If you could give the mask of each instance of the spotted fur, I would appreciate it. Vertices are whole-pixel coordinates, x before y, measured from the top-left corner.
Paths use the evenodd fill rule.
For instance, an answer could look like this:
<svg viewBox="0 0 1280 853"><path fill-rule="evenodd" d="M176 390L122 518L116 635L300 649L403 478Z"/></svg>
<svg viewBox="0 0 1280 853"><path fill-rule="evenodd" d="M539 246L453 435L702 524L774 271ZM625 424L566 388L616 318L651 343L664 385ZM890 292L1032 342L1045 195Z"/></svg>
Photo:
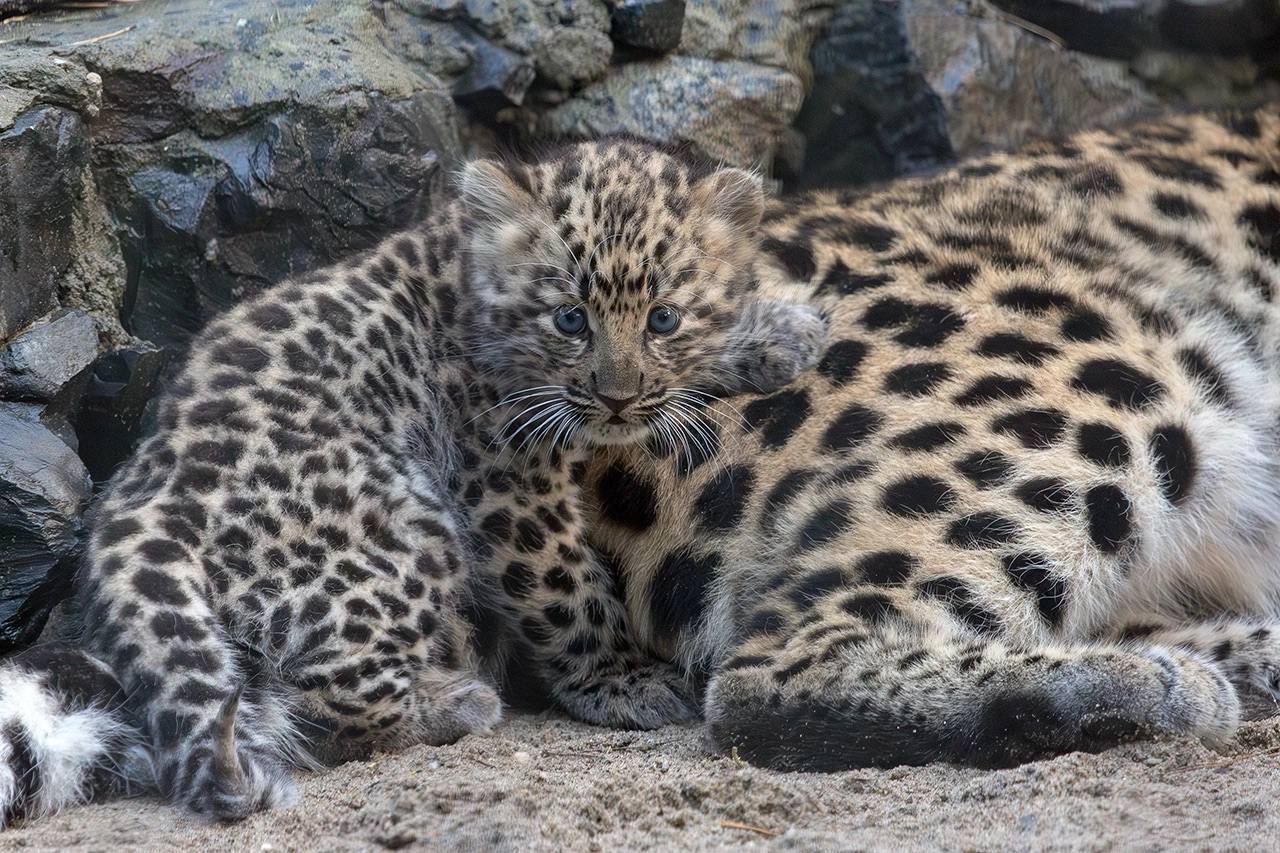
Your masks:
<svg viewBox="0 0 1280 853"><path fill-rule="evenodd" d="M227 821L288 802L294 797L288 771L405 744L447 742L496 723L503 630L488 589L510 598L529 582L581 593L606 577L579 575L589 565L575 478L588 458L582 436L600 443L626 442L643 430L625 409L674 420L742 387L776 389L813 364L824 339L825 321L801 299L773 300L756 280L750 234L764 207L758 182L747 172L698 168L634 143L622 141L562 152L531 167L473 163L461 178L462 200L360 259L267 290L209 325L160 407L158 430L116 476L95 513L70 644L0 668L0 825L77 802L114 783L157 792L174 802ZM686 709L680 672L628 645L624 604L605 585L589 606L596 638L537 643L533 664L565 706L584 712L597 698L589 680L611 684L618 712L598 717L649 726ZM594 318L581 336L558 333L553 316L574 305ZM678 322L658 336L641 334L655 300ZM506 548L529 560L531 582L505 557L498 572L485 571ZM541 637L533 622L513 608L516 630ZM567 568L543 573L540 562L550 552ZM73 690L74 673L88 670L93 683ZM537 614L564 629L559 610ZM644 199L626 193L638 180L647 187Z"/></svg>
<svg viewBox="0 0 1280 853"><path fill-rule="evenodd" d="M770 205L761 237L771 283L790 282L830 319L830 341L815 370L776 393L734 401L742 420L706 411L718 448L693 471L629 447L597 455L586 477L592 541L622 576L634 642L706 686L703 708L715 743L754 762L781 769L823 770L948 760L991 767L1069 750L1100 748L1136 731L1171 731L1220 742L1242 715L1277 712L1280 621L1279 325L1275 297L1280 268L1280 119L1266 111L1225 117L1194 116L1032 147L870 193L819 192ZM539 606L567 606L539 588Z"/></svg>

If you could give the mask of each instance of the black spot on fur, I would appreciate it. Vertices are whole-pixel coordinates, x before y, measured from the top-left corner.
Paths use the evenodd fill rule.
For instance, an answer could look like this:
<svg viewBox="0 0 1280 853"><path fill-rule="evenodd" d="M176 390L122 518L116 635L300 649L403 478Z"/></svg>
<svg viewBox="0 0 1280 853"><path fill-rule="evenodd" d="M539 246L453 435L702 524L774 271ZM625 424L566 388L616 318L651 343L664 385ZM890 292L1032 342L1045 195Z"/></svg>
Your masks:
<svg viewBox="0 0 1280 853"><path fill-rule="evenodd" d="M856 595L843 602L841 606L842 610L851 615L864 620L872 624L879 624L892 617L898 615L898 611L888 596L882 593L870 592Z"/></svg>
<svg viewBox="0 0 1280 853"><path fill-rule="evenodd" d="M178 607L186 606L190 599L177 580L173 576L157 570L144 568L137 571L132 578L134 588L147 600L155 603Z"/></svg>
<svg viewBox="0 0 1280 853"><path fill-rule="evenodd" d="M849 527L853 512L853 505L847 499L837 499L815 511L806 521L798 533L795 547L796 553L803 553L823 546L836 538Z"/></svg>
<svg viewBox="0 0 1280 853"><path fill-rule="evenodd" d="M960 548L981 549L992 548L1011 543L1020 536L1019 526L1011 520L991 512L983 511L960 517L955 520L949 525L946 536L946 543Z"/></svg>
<svg viewBox="0 0 1280 853"><path fill-rule="evenodd" d="M999 627L999 620L996 614L982 606L970 587L959 579L951 576L944 576L931 579L918 585L917 588L921 595L940 602L960 621L976 632L985 634L995 632Z"/></svg>
<svg viewBox="0 0 1280 853"><path fill-rule="evenodd" d="M1111 325L1106 319L1096 312L1090 309L1081 308L1071 312L1062 320L1060 328L1063 337L1073 342L1089 342L1108 339L1113 335Z"/></svg>
<svg viewBox="0 0 1280 853"><path fill-rule="evenodd" d="M931 348L939 346L956 333L962 330L966 324L965 320L949 306L935 304L924 304L918 306L907 328L895 335L893 340L905 346L921 348Z"/></svg>
<svg viewBox="0 0 1280 853"><path fill-rule="evenodd" d="M834 342L827 349L817 366L818 372L838 387L846 384L856 376L858 369L868 352L868 346L861 341L849 339Z"/></svg>
<svg viewBox="0 0 1280 853"><path fill-rule="evenodd" d="M859 404L853 404L840 413L831 423L822 436L821 445L824 449L835 452L840 452L855 449L864 443L879 429L883 422L883 417L878 413Z"/></svg>
<svg viewBox="0 0 1280 853"><path fill-rule="evenodd" d="M1014 436L1027 449L1045 449L1054 445L1061 437L1067 423L1067 418L1065 414L1055 409L1027 409L999 417L992 422L993 432Z"/></svg>
<svg viewBox="0 0 1280 853"><path fill-rule="evenodd" d="M805 575L798 580L787 594L798 608L807 608L845 586L846 582L843 571L837 567L829 567Z"/></svg>
<svg viewBox="0 0 1280 853"><path fill-rule="evenodd" d="M1159 381L1124 361L1113 359L1097 359L1086 362L1081 367L1071 384L1075 389L1103 397L1112 407L1131 410L1145 409L1159 402L1165 396L1165 388Z"/></svg>
<svg viewBox="0 0 1280 853"><path fill-rule="evenodd" d="M847 296L883 286L890 281L890 277L883 274L864 274L851 272L844 263L837 260L814 291L815 296L833 295Z"/></svg>
<svg viewBox="0 0 1280 853"><path fill-rule="evenodd" d="M953 443L963 436L966 432L965 428L957 422L950 421L926 424L894 436L887 442L887 447L912 452L928 452Z"/></svg>
<svg viewBox="0 0 1280 853"><path fill-rule="evenodd" d="M979 489L991 489L1000 486L1012 476L1014 468L1012 461L1005 455L992 450L980 450L969 454L955 463L956 469Z"/></svg>
<svg viewBox="0 0 1280 853"><path fill-rule="evenodd" d="M717 532L728 530L736 526L741 519L747 502L754 488L755 478L754 472L746 465L731 465L718 473L703 489L694 504L694 511L702 530Z"/></svg>
<svg viewBox="0 0 1280 853"><path fill-rule="evenodd" d="M721 560L718 554L697 555L686 548L668 553L659 565L651 587L650 616L656 635L669 637L691 627L701 616L709 602L710 589L717 575Z"/></svg>
<svg viewBox="0 0 1280 853"><path fill-rule="evenodd" d="M1132 457L1129 444L1121 432L1108 424L1092 421L1081 426L1078 433L1076 447L1081 456L1101 466L1117 468L1127 465Z"/></svg>
<svg viewBox="0 0 1280 853"><path fill-rule="evenodd" d="M186 557L186 550L178 543L167 539L150 539L141 543L137 549L140 556L152 563L159 564L166 564L181 561Z"/></svg>
<svg viewBox="0 0 1280 853"><path fill-rule="evenodd" d="M1022 502L1034 510L1044 513L1067 512L1073 507L1073 493L1064 481L1045 477L1028 480L1017 487L1015 493Z"/></svg>
<svg viewBox="0 0 1280 853"><path fill-rule="evenodd" d="M933 392L937 387L950 379L952 372L948 365L938 362L922 362L902 366L890 372L884 380L884 387L886 391L907 396L924 396Z"/></svg>
<svg viewBox="0 0 1280 853"><path fill-rule="evenodd" d="M512 528L512 516L510 512L504 509L498 509L483 518L478 527L490 541L498 542L506 541L510 536Z"/></svg>
<svg viewBox="0 0 1280 853"><path fill-rule="evenodd" d="M918 567L918 560L911 555L902 551L889 550L870 553L858 560L854 567L863 582L876 585L897 585L906 582Z"/></svg>
<svg viewBox="0 0 1280 853"><path fill-rule="evenodd" d="M998 293L995 298L998 304L1016 311L1031 314L1041 314L1053 309L1064 309L1074 307L1075 301L1071 296L1052 289L1028 285L1017 285Z"/></svg>
<svg viewBox="0 0 1280 853"><path fill-rule="evenodd" d="M280 331L290 329L293 324L293 317L289 310L277 303L261 304L250 310L247 316L248 321L255 326L265 331Z"/></svg>
<svg viewBox="0 0 1280 853"><path fill-rule="evenodd" d="M1040 614L1050 626L1055 628L1060 625L1065 612L1067 590L1065 582L1054 574L1050 561L1039 554L1020 553L1001 558L1004 571L1015 584L1033 594Z"/></svg>
<svg viewBox="0 0 1280 853"><path fill-rule="evenodd" d="M896 231L886 226L867 222L853 222L840 229L838 236L849 242L866 248L874 252L882 252L889 249L898 236Z"/></svg>
<svg viewBox="0 0 1280 853"><path fill-rule="evenodd" d="M995 358L1005 358L1018 362L1035 366L1040 364L1048 358L1060 354L1060 349L1050 344L1033 340L1018 333L1007 332L994 334L983 338L976 350L979 355Z"/></svg>
<svg viewBox="0 0 1280 853"><path fill-rule="evenodd" d="M536 585L536 578L530 567L523 563L513 562L508 565L504 571L501 582L504 592L513 598L525 598L532 592Z"/></svg>
<svg viewBox="0 0 1280 853"><path fill-rule="evenodd" d="M1177 356L1179 363L1190 378L1198 384L1206 396L1212 401L1224 407L1231 407L1233 402L1231 393L1224 375L1210 360L1201 348L1189 347L1178 351Z"/></svg>
<svg viewBox="0 0 1280 853"><path fill-rule="evenodd" d="M773 526L779 513L802 492L804 488L818 476L819 472L812 469L795 469L782 476L767 493L761 513L761 526Z"/></svg>
<svg viewBox="0 0 1280 853"><path fill-rule="evenodd" d="M614 463L602 474L598 482L597 491L603 516L613 522L633 530L642 531L650 527L657 519L657 496L651 484L622 465Z"/></svg>
<svg viewBox="0 0 1280 853"><path fill-rule="evenodd" d="M1167 425L1154 430L1148 443L1160 480L1160 488L1165 498L1174 505L1181 504L1189 495L1197 473L1197 461L1192 441L1186 431L1179 426Z"/></svg>
<svg viewBox="0 0 1280 853"><path fill-rule="evenodd" d="M881 506L885 511L898 516L911 517L937 514L949 510L955 503L955 494L946 482L931 476L917 475L902 478L891 483L886 487L881 499Z"/></svg>
<svg viewBox="0 0 1280 853"><path fill-rule="evenodd" d="M237 368L250 373L260 372L269 365L268 353L259 345L250 341L232 338L217 345L210 352L210 360L214 364Z"/></svg>
<svg viewBox="0 0 1280 853"><path fill-rule="evenodd" d="M770 238L761 243L762 249L776 257L790 276L800 281L807 282L812 278L816 271L816 265L812 251L807 245Z"/></svg>
<svg viewBox="0 0 1280 853"><path fill-rule="evenodd" d="M1152 198L1152 203L1156 210L1164 216L1176 219L1203 219L1207 215L1201 207L1182 194L1167 192L1156 192Z"/></svg>
<svg viewBox="0 0 1280 853"><path fill-rule="evenodd" d="M767 397L756 400L746 406L743 412L743 416L749 428L760 432L762 442L765 447L776 448L784 445L808 417L811 407L808 394L803 390L785 390Z"/></svg>
<svg viewBox="0 0 1280 853"><path fill-rule="evenodd" d="M926 283L942 285L952 290L963 290L971 284L978 271L978 266L971 264L954 264L939 268L926 276Z"/></svg>
<svg viewBox="0 0 1280 853"><path fill-rule="evenodd" d="M1215 172L1184 159L1165 155L1139 153L1131 155L1131 159L1145 167L1157 176L1214 190L1221 189L1220 180Z"/></svg>
<svg viewBox="0 0 1280 853"><path fill-rule="evenodd" d="M903 325L912 317L913 305L896 297L887 297L879 300L869 306L863 315L862 321L863 325L872 330L881 330Z"/></svg>
<svg viewBox="0 0 1280 853"><path fill-rule="evenodd" d="M1131 506L1129 498L1120 488L1111 484L1102 484L1089 489L1085 496L1085 506L1088 517L1090 538L1095 546L1105 553L1116 553L1122 546L1132 531Z"/></svg>
<svg viewBox="0 0 1280 853"><path fill-rule="evenodd" d="M1001 400L1021 398L1031 391L1034 386L1029 380L1014 376L990 375L977 380L964 391L955 396L954 401L958 406L977 406Z"/></svg>

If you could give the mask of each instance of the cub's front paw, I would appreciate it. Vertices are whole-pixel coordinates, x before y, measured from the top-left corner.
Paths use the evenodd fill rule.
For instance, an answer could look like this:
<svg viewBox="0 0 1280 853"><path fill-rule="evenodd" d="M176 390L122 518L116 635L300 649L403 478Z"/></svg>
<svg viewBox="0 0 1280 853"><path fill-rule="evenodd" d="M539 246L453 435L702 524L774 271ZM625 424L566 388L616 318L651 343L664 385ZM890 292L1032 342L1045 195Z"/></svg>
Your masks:
<svg viewBox="0 0 1280 853"><path fill-rule="evenodd" d="M553 690L558 703L574 718L593 724L625 729L653 729L667 724L689 720L696 716L693 691L687 678L669 664L647 662L637 664L616 672L593 674L583 679L562 683Z"/></svg>
<svg viewBox="0 0 1280 853"><path fill-rule="evenodd" d="M770 321L773 328L772 339L759 354L755 370L761 390L773 390L785 386L816 364L827 343L827 323L818 310L808 305L784 305L779 305Z"/></svg>

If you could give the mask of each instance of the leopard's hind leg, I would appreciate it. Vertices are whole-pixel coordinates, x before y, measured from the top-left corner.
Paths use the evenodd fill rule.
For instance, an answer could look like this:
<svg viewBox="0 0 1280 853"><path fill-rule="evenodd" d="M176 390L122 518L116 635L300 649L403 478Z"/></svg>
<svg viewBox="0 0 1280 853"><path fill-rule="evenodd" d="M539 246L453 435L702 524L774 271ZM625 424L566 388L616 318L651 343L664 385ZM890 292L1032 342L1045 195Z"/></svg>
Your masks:
<svg viewBox="0 0 1280 853"><path fill-rule="evenodd" d="M824 600L800 625L751 638L720 669L709 684L706 712L714 742L750 761L778 769L825 770L949 761L976 766L1007 766L1068 751L1100 749L1139 731L1167 731L1220 742L1233 733L1241 713L1235 688L1209 656L1174 645L1056 644L1017 645L931 619L927 607L904 591L866 588Z"/></svg>
<svg viewBox="0 0 1280 853"><path fill-rule="evenodd" d="M1280 620L1270 619L1223 618L1219 620L1180 625L1168 623L1146 622L1127 625L1115 633L1114 638L1128 647L1138 649L1151 645L1187 651L1214 662L1238 690L1245 719L1260 719L1280 715Z"/></svg>
<svg viewBox="0 0 1280 853"><path fill-rule="evenodd" d="M90 572L79 591L87 606L83 647L109 665L125 693L124 713L142 737L150 755L156 786L166 798L220 819L238 820L253 812L293 801L294 793L281 745L291 736L273 690L246 670L242 648L231 641L210 597L226 567L198 556L186 543L157 533L165 527L164 507L151 506L103 525L97 532Z"/></svg>

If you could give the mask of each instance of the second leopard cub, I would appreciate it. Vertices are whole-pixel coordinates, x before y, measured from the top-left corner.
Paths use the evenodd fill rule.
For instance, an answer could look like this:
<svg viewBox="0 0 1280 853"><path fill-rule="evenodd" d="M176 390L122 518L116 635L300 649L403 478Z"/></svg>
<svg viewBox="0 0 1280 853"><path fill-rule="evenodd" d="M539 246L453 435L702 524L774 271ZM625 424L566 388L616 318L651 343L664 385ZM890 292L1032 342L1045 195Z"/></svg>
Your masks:
<svg viewBox="0 0 1280 853"><path fill-rule="evenodd" d="M794 287L771 293L754 275L761 189L745 171L700 169L643 145L615 141L570 147L534 165L471 164L462 177L462 199L359 259L273 288L219 318L201 335L160 409L158 430L114 478L96 511L88 554L77 581L77 615L66 644L39 646L0 665L0 825L54 810L121 781L228 820L290 799L289 767L357 755L371 748L446 742L495 723L499 709L470 616L486 607L483 578L497 574L502 593L520 601L536 586L574 595L580 607L512 608L557 701L581 718L647 727L687 713L683 675L632 642L625 605L585 543L586 521L577 486L594 446L647 440L652 431L673 441L703 406L739 389L777 389L817 361L826 324Z"/></svg>

